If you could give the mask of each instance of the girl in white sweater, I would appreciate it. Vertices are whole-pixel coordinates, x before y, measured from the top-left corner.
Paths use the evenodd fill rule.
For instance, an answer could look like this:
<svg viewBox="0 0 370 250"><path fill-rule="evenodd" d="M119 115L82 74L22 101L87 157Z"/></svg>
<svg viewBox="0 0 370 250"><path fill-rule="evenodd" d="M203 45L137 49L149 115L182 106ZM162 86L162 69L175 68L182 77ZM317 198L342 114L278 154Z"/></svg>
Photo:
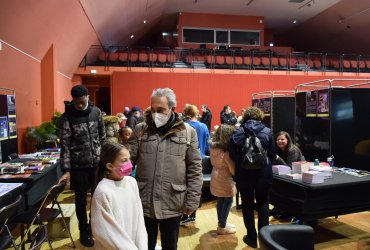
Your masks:
<svg viewBox="0 0 370 250"><path fill-rule="evenodd" d="M147 234L144 222L143 211L136 180L130 176L132 170L132 166L128 149L124 146L120 144L112 144L106 143L102 148L100 157L100 161L98 171L98 180L102 180L98 184L93 196L91 211L91 221L93 234L96 242L96 249L118 249L122 250L147 249Z"/></svg>

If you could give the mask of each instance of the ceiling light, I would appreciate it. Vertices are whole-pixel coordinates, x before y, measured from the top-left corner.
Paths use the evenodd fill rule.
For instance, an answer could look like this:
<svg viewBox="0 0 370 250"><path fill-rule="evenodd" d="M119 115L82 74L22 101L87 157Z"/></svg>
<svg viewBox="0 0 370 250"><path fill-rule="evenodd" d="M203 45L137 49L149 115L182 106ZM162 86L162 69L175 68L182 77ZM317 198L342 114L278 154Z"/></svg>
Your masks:
<svg viewBox="0 0 370 250"><path fill-rule="evenodd" d="M92 74L96 74L97 72L97 70L95 69L91 69L90 72Z"/></svg>
<svg viewBox="0 0 370 250"><path fill-rule="evenodd" d="M296 24L298 22L295 20L294 19L293 24Z"/></svg>
<svg viewBox="0 0 370 250"><path fill-rule="evenodd" d="M272 47L275 45L272 43L270 43L269 46Z"/></svg>
<svg viewBox="0 0 370 250"><path fill-rule="evenodd" d="M130 38L133 39L134 37L134 35L131 35Z"/></svg>
<svg viewBox="0 0 370 250"><path fill-rule="evenodd" d="M145 24L148 22L145 20L142 22Z"/></svg>

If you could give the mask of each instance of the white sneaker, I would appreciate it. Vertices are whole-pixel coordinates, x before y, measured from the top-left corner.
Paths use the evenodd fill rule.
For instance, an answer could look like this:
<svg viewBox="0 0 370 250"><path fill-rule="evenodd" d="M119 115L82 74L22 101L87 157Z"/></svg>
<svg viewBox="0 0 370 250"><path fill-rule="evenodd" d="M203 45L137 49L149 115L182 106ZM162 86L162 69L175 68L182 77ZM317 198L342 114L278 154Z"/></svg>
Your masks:
<svg viewBox="0 0 370 250"><path fill-rule="evenodd" d="M226 223L226 227L235 228L237 227L233 224Z"/></svg>
<svg viewBox="0 0 370 250"><path fill-rule="evenodd" d="M162 247L160 245L156 244L155 249L156 250L162 250Z"/></svg>
<svg viewBox="0 0 370 250"><path fill-rule="evenodd" d="M236 233L236 229L231 227L227 227L227 225L225 228L219 227L217 229L217 234L221 235L232 234Z"/></svg>

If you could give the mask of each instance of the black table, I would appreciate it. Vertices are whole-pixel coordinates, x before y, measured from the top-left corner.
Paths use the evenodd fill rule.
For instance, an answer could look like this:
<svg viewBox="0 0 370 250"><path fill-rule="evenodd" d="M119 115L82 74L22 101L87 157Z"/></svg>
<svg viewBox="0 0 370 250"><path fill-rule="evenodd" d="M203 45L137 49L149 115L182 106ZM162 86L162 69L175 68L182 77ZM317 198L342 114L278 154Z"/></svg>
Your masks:
<svg viewBox="0 0 370 250"><path fill-rule="evenodd" d="M50 187L57 183L62 174L59 165L59 160L57 163L43 168L41 173L32 174L28 177L24 178L17 178L15 175L15 178L0 178L0 183L23 183L20 190L18 189L10 192L2 199L0 199L0 207L3 207L10 200L8 199L14 200L17 195L21 193L25 196L24 205L25 209L37 203L45 194ZM16 162L24 162L33 159L17 159Z"/></svg>
<svg viewBox="0 0 370 250"><path fill-rule="evenodd" d="M274 175L272 187L270 191L270 203L277 206L295 216L299 216L305 221L310 221L326 217L370 210L370 176L357 177L342 173L334 172L332 178L326 179L324 183L320 184L311 184L303 183L302 180L292 180L284 176Z"/></svg>

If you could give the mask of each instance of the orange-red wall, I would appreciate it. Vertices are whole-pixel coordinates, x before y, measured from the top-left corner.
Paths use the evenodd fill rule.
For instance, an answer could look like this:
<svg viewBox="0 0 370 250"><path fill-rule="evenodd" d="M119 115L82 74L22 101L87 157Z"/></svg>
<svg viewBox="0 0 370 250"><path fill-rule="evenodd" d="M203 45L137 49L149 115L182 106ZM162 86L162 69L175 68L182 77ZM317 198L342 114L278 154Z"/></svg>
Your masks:
<svg viewBox="0 0 370 250"><path fill-rule="evenodd" d="M187 73L165 72L161 73L157 72L113 72L112 77L112 108L113 114L121 112L125 106L131 107L138 104L142 109L150 105L150 97L153 89L161 87L168 87L174 90L177 96L177 111L181 112L185 104L189 103L197 105L199 109L202 104L207 103L213 114L213 125L220 123L219 114L225 104L229 105L238 115L243 107L248 107L251 103L251 95L258 92L280 90L294 90L296 85L321 79L333 78L329 76L313 75L304 75L304 73L299 73L299 75L288 74L284 72L280 74L248 74L231 73Z"/></svg>

